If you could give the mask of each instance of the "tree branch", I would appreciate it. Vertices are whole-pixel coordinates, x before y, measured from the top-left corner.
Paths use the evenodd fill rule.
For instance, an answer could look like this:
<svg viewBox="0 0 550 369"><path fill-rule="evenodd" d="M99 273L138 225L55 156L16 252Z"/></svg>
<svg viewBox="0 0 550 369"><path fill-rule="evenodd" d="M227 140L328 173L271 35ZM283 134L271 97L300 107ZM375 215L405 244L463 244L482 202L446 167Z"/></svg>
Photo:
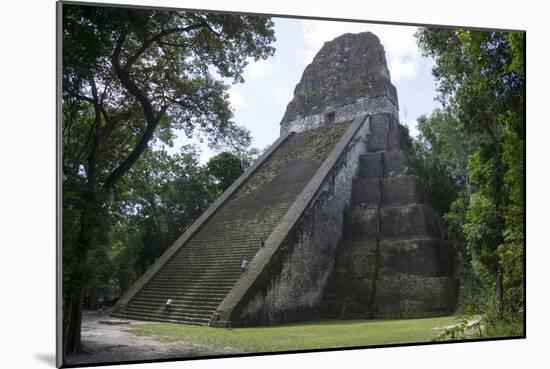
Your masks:
<svg viewBox="0 0 550 369"><path fill-rule="evenodd" d="M144 113L147 124L142 136L132 151L107 177L103 186L106 191L111 190L113 186L135 163L147 147L160 120L170 105L164 105L157 114L150 100L147 96L131 78L128 70L121 67L119 58L122 45L126 36L122 33L112 56L112 63L116 74L123 86L136 98Z"/></svg>
<svg viewBox="0 0 550 369"><path fill-rule="evenodd" d="M161 108L158 113L156 113L151 101L130 76L129 69L150 45L161 40L164 36L179 32L187 32L202 27L207 27L213 31L206 21L205 21L185 27L180 27L164 30L144 42L127 60L123 68L121 65L120 58L123 44L126 39L126 33L121 33L117 41L116 46L111 58L112 63L115 73L124 87L137 99L144 113L147 125L140 140L132 151L107 177L103 186L105 190L110 191L113 186L124 174L128 172L147 147L149 142L153 136L155 130L170 104L164 104Z"/></svg>
<svg viewBox="0 0 550 369"><path fill-rule="evenodd" d="M147 147L149 142L151 139L160 119L156 119L155 121L148 124L141 138L134 149L132 151L119 165L119 166L112 171L108 176L105 182L103 188L107 191L111 190L113 186L133 165L138 159Z"/></svg>
<svg viewBox="0 0 550 369"><path fill-rule="evenodd" d="M206 27L210 28L208 24L204 20L203 22L185 27L178 27L164 30L153 36L144 42L128 59L126 63L122 69L127 70L137 61L137 59L141 56L145 50L155 42L159 42L164 37L174 33L183 32L188 32L194 29L207 26Z"/></svg>

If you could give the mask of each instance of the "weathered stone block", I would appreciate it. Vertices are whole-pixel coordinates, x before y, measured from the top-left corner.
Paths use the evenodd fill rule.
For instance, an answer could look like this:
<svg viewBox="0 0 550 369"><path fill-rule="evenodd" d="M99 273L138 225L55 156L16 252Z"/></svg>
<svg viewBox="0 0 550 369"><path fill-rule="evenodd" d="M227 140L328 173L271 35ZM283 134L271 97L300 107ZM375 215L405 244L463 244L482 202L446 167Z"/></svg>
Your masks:
<svg viewBox="0 0 550 369"><path fill-rule="evenodd" d="M371 152L375 152L384 151L388 150L388 137L387 132L374 132L369 135L367 141L367 151Z"/></svg>
<svg viewBox="0 0 550 369"><path fill-rule="evenodd" d="M403 318L420 318L453 314L459 286L456 278L393 278L391 279L379 279L375 281L367 279L337 282L332 285L334 291L339 291L328 296L325 311L325 316L343 319L349 318L358 319L384 318L388 319Z"/></svg>
<svg viewBox="0 0 550 369"><path fill-rule="evenodd" d="M357 177L364 178L379 178L382 172L382 153L378 152L379 153L372 153L361 155L360 160Z"/></svg>
<svg viewBox="0 0 550 369"><path fill-rule="evenodd" d="M418 203L427 204L427 198L424 190L415 176L407 175L406 176L392 177L386 178L383 180L382 195L382 203L388 205L406 205Z"/></svg>
<svg viewBox="0 0 550 369"><path fill-rule="evenodd" d="M360 304L348 299L344 301L336 300L337 301L329 300L328 299L323 311L323 317L331 319L370 319L374 317L371 312L367 309L367 305Z"/></svg>
<svg viewBox="0 0 550 369"><path fill-rule="evenodd" d="M383 239L380 243L379 278L384 279L402 277L400 278L417 277L452 277L454 272L454 259L455 251L453 246L449 242L433 238L411 238L402 240Z"/></svg>
<svg viewBox="0 0 550 369"><path fill-rule="evenodd" d="M403 150L404 146L403 145L403 141L401 133L398 128L393 130L388 131L388 143L387 150Z"/></svg>
<svg viewBox="0 0 550 369"><path fill-rule="evenodd" d="M378 214L378 209L374 208L366 208L354 207L346 210L344 215L343 238L351 240L363 240L376 237L377 235L379 225Z"/></svg>
<svg viewBox="0 0 550 369"><path fill-rule="evenodd" d="M439 216L431 207L421 204L393 207L382 207L381 234L385 237L398 237L424 235L445 239L445 229ZM356 224L360 224L375 223L375 220L365 217L359 219ZM354 230L358 229L359 227L354 228Z"/></svg>
<svg viewBox="0 0 550 369"><path fill-rule="evenodd" d="M393 177L401 175L407 174L408 168L408 159L404 151L389 151L383 153L384 157L383 164L385 177Z"/></svg>
<svg viewBox="0 0 550 369"><path fill-rule="evenodd" d="M379 204L388 205L409 205L417 203L422 204L427 204L427 199L425 193L417 178L413 176L400 176L398 177L391 177L380 180L376 178L358 178L354 180L353 185L351 201L351 206L360 206L373 207Z"/></svg>
<svg viewBox="0 0 550 369"><path fill-rule="evenodd" d="M350 204L352 205L367 207L373 207L378 206L381 200L381 179L376 178L372 179L366 179L360 178L354 180L353 184Z"/></svg>
<svg viewBox="0 0 550 369"><path fill-rule="evenodd" d="M334 281L331 286L332 288L333 294L328 296L330 302L338 304L342 307L348 305L348 314L352 311L350 307L355 305L355 310L365 312L369 311L369 309L373 295L373 289L375 286L372 279L354 279L352 280L348 280Z"/></svg>
<svg viewBox="0 0 550 369"><path fill-rule="evenodd" d="M454 310L459 287L457 278L398 278L396 279L381 279L376 282L376 297L373 304L373 308L378 318L415 318L444 315L452 314Z"/></svg>
<svg viewBox="0 0 550 369"><path fill-rule="evenodd" d="M395 115L391 114L384 113L382 114L372 115L370 121L370 134L385 133L391 130L397 129L397 125L398 123Z"/></svg>
<svg viewBox="0 0 550 369"><path fill-rule="evenodd" d="M361 279L368 278L372 279L374 277L376 261L376 255L377 245L376 240L357 240L343 241L339 244L336 256L334 272L337 280Z"/></svg>

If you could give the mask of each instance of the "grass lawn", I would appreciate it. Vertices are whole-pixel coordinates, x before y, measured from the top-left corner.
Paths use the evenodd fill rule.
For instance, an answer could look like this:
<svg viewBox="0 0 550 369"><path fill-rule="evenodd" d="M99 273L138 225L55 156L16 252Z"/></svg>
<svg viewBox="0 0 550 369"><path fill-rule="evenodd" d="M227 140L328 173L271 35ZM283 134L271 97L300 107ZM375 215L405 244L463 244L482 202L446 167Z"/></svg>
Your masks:
<svg viewBox="0 0 550 369"><path fill-rule="evenodd" d="M190 342L206 346L215 351L229 349L239 352L264 352L309 349L361 346L388 344L422 342L428 342L443 331L445 327L456 323L454 316L422 319L388 320L346 320L320 321L285 324L279 326L229 329L204 327L167 323L152 323L133 325L134 334L148 336L158 340L174 342Z"/></svg>

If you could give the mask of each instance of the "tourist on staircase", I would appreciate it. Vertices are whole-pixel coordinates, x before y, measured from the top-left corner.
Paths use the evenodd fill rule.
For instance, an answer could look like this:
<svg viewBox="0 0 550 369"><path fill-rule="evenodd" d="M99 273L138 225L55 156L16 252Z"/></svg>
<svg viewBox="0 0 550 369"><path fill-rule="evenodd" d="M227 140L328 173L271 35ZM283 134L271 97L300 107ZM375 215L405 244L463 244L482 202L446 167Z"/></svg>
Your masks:
<svg viewBox="0 0 550 369"><path fill-rule="evenodd" d="M170 298L168 298L165 304L164 311L166 313L170 313L173 302L174 301Z"/></svg>
<svg viewBox="0 0 550 369"><path fill-rule="evenodd" d="M248 266L248 261L246 256L245 256L242 261L241 266L241 271L242 269L241 273L243 273L247 270Z"/></svg>

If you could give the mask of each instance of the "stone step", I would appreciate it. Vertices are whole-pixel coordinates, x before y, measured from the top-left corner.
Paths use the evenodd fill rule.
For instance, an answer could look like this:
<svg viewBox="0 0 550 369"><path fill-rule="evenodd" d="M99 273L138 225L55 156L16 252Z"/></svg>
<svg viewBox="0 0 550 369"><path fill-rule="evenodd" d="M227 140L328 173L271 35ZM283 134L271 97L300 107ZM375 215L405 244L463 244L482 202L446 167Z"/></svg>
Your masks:
<svg viewBox="0 0 550 369"><path fill-rule="evenodd" d="M151 282L151 288L161 288L164 290L178 290L192 292L197 291L212 292L223 291L227 291L232 288L232 285L208 285L199 285L195 283L182 281L160 281L156 280Z"/></svg>
<svg viewBox="0 0 550 369"><path fill-rule="evenodd" d="M143 313L137 314L127 313L121 312L123 313L112 313L111 315L115 317L130 319L149 321L156 322L163 322L183 324L202 326L208 325L208 321L204 321L204 319L196 320L177 319L177 318L172 319L171 317L160 318L149 314L141 314Z"/></svg>
<svg viewBox="0 0 550 369"><path fill-rule="evenodd" d="M181 273L173 273L165 271L161 271L160 273L156 275L153 279L154 281L165 282L169 283L172 281L176 281L178 282L183 281L197 285L202 286L229 286L233 283L232 279L238 278L238 274L233 272L233 275L222 278L214 274L213 274L208 277L202 275L196 274L195 275L191 274L185 275Z"/></svg>
<svg viewBox="0 0 550 369"><path fill-rule="evenodd" d="M189 300L194 299L202 299L209 300L213 301L217 299L222 299L225 297L225 293L221 292L214 292L210 291L206 293L205 292L189 291L173 290L165 288L161 289L157 288L149 288L146 286L140 293L151 296L161 296L165 298L169 297L174 298L185 298Z"/></svg>
<svg viewBox="0 0 550 369"><path fill-rule="evenodd" d="M121 314L123 317L136 319L141 320L176 323L180 323L196 325L207 325L211 317L202 317L188 316L177 314L154 313L146 311L139 310L137 311L129 311L125 314Z"/></svg>
<svg viewBox="0 0 550 369"><path fill-rule="evenodd" d="M394 129L385 132L383 131L377 131L371 132L367 138L367 151L371 152L386 151L399 150L403 150L403 140L400 132L398 129Z"/></svg>
<svg viewBox="0 0 550 369"><path fill-rule="evenodd" d="M332 282L331 291L349 291L344 295L333 295L331 310L340 312L344 311L347 318L380 318L387 319L420 318L453 314L459 286L458 280L454 278L435 277L437 278L397 278L372 280L364 279L345 280ZM376 288L376 294L372 293L372 288Z"/></svg>
<svg viewBox="0 0 550 369"><path fill-rule="evenodd" d="M224 248L217 249L215 243L210 243L210 242L203 245L205 247L210 247L213 249L210 251L200 251L186 250L186 253L182 252L174 256L178 261L197 260L207 260L221 256L224 258L217 258L217 262L222 262L229 258L229 260L236 260L242 257L243 254L248 254L252 252L254 253L259 250L259 246L255 243L246 247L241 247L233 249L222 249Z"/></svg>
<svg viewBox="0 0 550 369"><path fill-rule="evenodd" d="M238 253L230 252L222 259L219 258L223 256L222 254L201 257L185 256L178 257L178 258L173 260L170 264L176 266L184 265L205 267L212 266L212 267L229 266L236 264L240 264L244 256L248 256L256 254L257 248L246 251L242 251Z"/></svg>
<svg viewBox="0 0 550 369"><path fill-rule="evenodd" d="M239 269L241 264L242 259L239 259L238 261L230 263L218 263L214 262L206 263L198 264L200 263L192 263L184 264L186 263L176 264L171 265L165 270L177 273L183 270L187 271L191 273L199 273L204 270L215 271L222 271L226 272L235 271ZM250 262L251 257L247 258Z"/></svg>
<svg viewBox="0 0 550 369"><path fill-rule="evenodd" d="M397 151L391 151L383 153L384 158L383 173L384 177L394 177L402 175L406 175L409 171L408 163L408 159L406 153L402 149Z"/></svg>
<svg viewBox="0 0 550 369"><path fill-rule="evenodd" d="M238 258L235 258L231 260L225 260L220 257L206 257L203 259L198 259L192 260L180 258L173 260L166 268L177 272L182 270L183 267L190 268L185 270L209 271L220 270L240 264L244 257L246 256L249 261L255 256L256 252L255 250L252 252L246 252L240 253Z"/></svg>
<svg viewBox="0 0 550 369"><path fill-rule="evenodd" d="M454 273L454 248L451 243L440 239L427 237L425 238L403 239L399 240L381 238L379 245L378 270L378 278L437 277L452 277ZM375 239L367 240L344 241L339 244L335 266L335 276L358 276L369 279L373 278L375 272L377 243Z"/></svg>
<svg viewBox="0 0 550 369"><path fill-rule="evenodd" d="M168 293L172 292L191 293L195 293L199 292L204 294L208 294L212 293L217 294L217 293L222 294L227 293L233 286L217 287L212 287L189 285L184 284L186 283L176 284L171 284L159 282L151 282L150 288L154 289L158 289L160 291L165 291Z"/></svg>
<svg viewBox="0 0 550 369"><path fill-rule="evenodd" d="M178 306L183 306L188 307L192 309L212 308L216 308L219 304L218 302L203 302L205 301L198 302L194 300L181 300L176 302ZM145 304L162 305L166 302L166 298L155 298L143 296L138 299L132 300L132 304L142 303Z"/></svg>
<svg viewBox="0 0 550 369"><path fill-rule="evenodd" d="M264 216L263 219L270 220L270 218L274 218L279 217L286 212L293 202L295 195L293 194L293 199L290 201L284 201L282 199L272 206L268 208L260 208L255 204L251 204L251 209L240 209L235 206L235 208L223 213L219 213L212 218L205 226L221 226L236 222L244 223L245 220L250 220L254 224L264 224L258 221L257 214L260 213ZM240 203L237 205L241 206L244 204Z"/></svg>
<svg viewBox="0 0 550 369"><path fill-rule="evenodd" d="M173 281L188 281L199 285L201 281L210 285L229 284L240 277L241 271L240 264L231 267L227 267L222 271L226 274L218 276L213 274L202 276L200 274L202 270L196 269L197 270L187 269L184 272L172 270L174 269L161 270L151 281L157 278L168 282ZM232 274L227 274L229 270L230 270Z"/></svg>
<svg viewBox="0 0 550 369"><path fill-rule="evenodd" d="M240 253L247 253L259 250L259 241L245 245L239 244L229 248L221 248L218 244L207 242L203 247L209 246L214 249L208 250L183 250L179 253L174 256L183 259L199 259L223 255L225 257L232 259L238 259Z"/></svg>
<svg viewBox="0 0 550 369"><path fill-rule="evenodd" d="M226 255L221 254L223 253L208 255L202 257L190 255L181 255L175 256L172 261L171 265L187 265L189 264L203 267L204 266L227 266L232 265L241 261L244 256L248 256L251 254L255 254L259 249L255 247L248 250L243 250L238 252L228 251Z"/></svg>
<svg viewBox="0 0 550 369"><path fill-rule="evenodd" d="M207 237L193 239L186 248L186 250L192 250L196 252L203 252L214 253L218 251L230 251L234 249L252 248L258 245L261 239L265 239L268 237L257 237L254 228L249 230L242 230L242 232L253 233L255 235L254 239L247 239L243 237L232 237L223 232L213 233ZM204 248L208 246L208 250Z"/></svg>
<svg viewBox="0 0 550 369"><path fill-rule="evenodd" d="M399 123L395 115L391 113L381 113L379 114L371 115L370 117L369 128L370 134L376 134L381 132L384 133L395 130L399 130Z"/></svg>
<svg viewBox="0 0 550 369"><path fill-rule="evenodd" d="M442 220L434 209L424 204L415 204L404 206L388 206L380 208L380 226L378 218L379 212L377 208L368 208L364 209L359 207L350 208L345 211L345 215L343 231L343 237L345 240L370 239L377 238L378 226L382 237L423 236L429 236L441 239L445 239L446 233Z"/></svg>
<svg viewBox="0 0 550 369"><path fill-rule="evenodd" d="M183 300L179 299L179 300L173 299L178 308L183 308L185 307L196 310L204 310L215 309L219 304L219 302L215 301L210 302L206 301ZM155 298L145 297L141 297L143 298L133 300L130 305L134 305L138 304L152 306L164 306L166 299Z"/></svg>
<svg viewBox="0 0 550 369"><path fill-rule="evenodd" d="M190 294L177 292L173 292L168 296L171 298L179 301L193 303L198 302L202 302L210 304L218 303L222 301L225 296L213 295L195 295L191 296ZM165 301L168 297L167 293L160 291L142 290L137 297L135 297L133 301L142 298L164 299Z"/></svg>
<svg viewBox="0 0 550 369"><path fill-rule="evenodd" d="M375 178L370 179L362 178L358 178L353 181L351 200L351 206L356 205L368 207L374 207L379 204L394 205L427 204L427 197L417 178L410 175L404 175L402 176L385 178L381 179Z"/></svg>
<svg viewBox="0 0 550 369"><path fill-rule="evenodd" d="M158 304L153 306L145 305L134 305L136 304L127 307L126 311L130 313L138 313L154 315L161 317L168 317L172 318L179 317L184 318L203 319L207 319L209 320L215 311L216 307L214 307L208 310L194 310L188 307L183 307L179 308L176 306L172 306L169 313L165 311L165 306Z"/></svg>
<svg viewBox="0 0 550 369"><path fill-rule="evenodd" d="M175 268L175 266L163 270L156 275L160 276L164 276L174 278L180 278L194 280L201 279L212 283L218 281L222 282L237 278L240 273L240 268L237 270L231 270L223 269L217 270L213 269L203 270L191 270L184 266Z"/></svg>
<svg viewBox="0 0 550 369"><path fill-rule="evenodd" d="M170 315L186 316L192 318L210 318L210 317L217 307L212 307L208 308L204 307L198 309L181 306L174 304L170 310ZM140 303L136 302L131 304L127 306L127 311L132 312L141 312L157 314L161 314L165 315L167 313L164 312L165 306L164 304L152 304Z"/></svg>
<svg viewBox="0 0 550 369"><path fill-rule="evenodd" d="M383 176L381 162L382 164L382 157L383 153L379 152L375 153L371 153L362 155L359 158L359 163L358 170L356 178L375 178L377 179Z"/></svg>
<svg viewBox="0 0 550 369"><path fill-rule="evenodd" d="M357 178L379 178L380 176L385 177L395 177L408 174L409 170L408 163L408 159L405 152L402 150L395 150L397 151L377 152L365 154L360 156L360 161L357 176Z"/></svg>

